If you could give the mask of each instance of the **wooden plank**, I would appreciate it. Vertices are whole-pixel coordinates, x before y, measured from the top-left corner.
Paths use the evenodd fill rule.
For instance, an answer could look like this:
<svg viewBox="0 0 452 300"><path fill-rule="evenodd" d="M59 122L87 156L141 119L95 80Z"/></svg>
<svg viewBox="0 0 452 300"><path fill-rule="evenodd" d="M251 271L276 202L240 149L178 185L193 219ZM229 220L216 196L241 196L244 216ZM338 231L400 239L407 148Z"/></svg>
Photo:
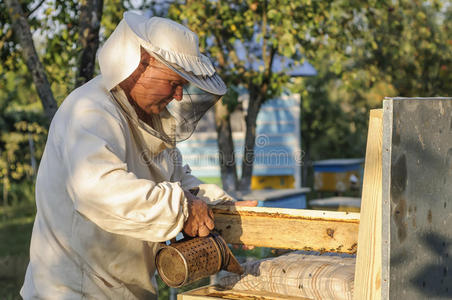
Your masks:
<svg viewBox="0 0 452 300"><path fill-rule="evenodd" d="M361 222L359 232L357 257L354 286L354 300L366 299L370 300L375 299L381 299L381 253L382 249L381 238L382 234L381 230L382 226L382 132L383 128L382 115L382 109L371 111L370 116L365 164L361 208Z"/></svg>
<svg viewBox="0 0 452 300"><path fill-rule="evenodd" d="M228 243L249 245L274 248L310 250L325 252L356 253L359 223L359 213L355 213L276 208L258 207L215 206L213 210L215 215L215 227Z"/></svg>
<svg viewBox="0 0 452 300"><path fill-rule="evenodd" d="M179 294L178 293L177 300L205 300L220 299L224 299L261 300L303 300L308 298L281 295L273 293L257 291L240 291L234 290L224 289L214 286L207 286L199 288Z"/></svg>
<svg viewBox="0 0 452 300"><path fill-rule="evenodd" d="M204 286L199 288L198 288L178 294L177 296L177 300L206 300L221 299L225 299L223 298L213 296L209 296L209 291L211 287L212 286Z"/></svg>

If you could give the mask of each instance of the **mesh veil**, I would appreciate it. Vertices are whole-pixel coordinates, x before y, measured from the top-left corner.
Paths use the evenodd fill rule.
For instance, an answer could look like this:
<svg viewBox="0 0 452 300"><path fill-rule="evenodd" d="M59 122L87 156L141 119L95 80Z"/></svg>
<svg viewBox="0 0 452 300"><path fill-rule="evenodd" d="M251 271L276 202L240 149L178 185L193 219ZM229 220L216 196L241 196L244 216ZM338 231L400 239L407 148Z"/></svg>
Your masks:
<svg viewBox="0 0 452 300"><path fill-rule="evenodd" d="M222 96L213 94L202 89L191 83L184 85L182 100L178 101L174 99L158 114L152 114L148 116L145 121L139 119L137 114L127 99L124 93L118 86L111 91L114 98L119 105L126 116L135 125L140 127L150 134L158 138L167 144L174 145L178 142L188 139L194 132L199 121L204 115Z"/></svg>

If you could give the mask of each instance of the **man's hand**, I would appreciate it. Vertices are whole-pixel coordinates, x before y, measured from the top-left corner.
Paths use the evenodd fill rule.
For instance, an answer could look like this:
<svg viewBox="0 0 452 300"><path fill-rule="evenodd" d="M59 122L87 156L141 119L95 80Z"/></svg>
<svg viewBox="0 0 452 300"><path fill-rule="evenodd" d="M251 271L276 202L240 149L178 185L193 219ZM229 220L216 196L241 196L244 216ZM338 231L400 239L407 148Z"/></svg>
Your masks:
<svg viewBox="0 0 452 300"><path fill-rule="evenodd" d="M198 198L188 191L185 191L185 195L187 199L188 209L189 215L184 225L183 230L186 235L193 237L197 236L202 237L209 235L210 231L214 229L214 217L213 213L206 203Z"/></svg>

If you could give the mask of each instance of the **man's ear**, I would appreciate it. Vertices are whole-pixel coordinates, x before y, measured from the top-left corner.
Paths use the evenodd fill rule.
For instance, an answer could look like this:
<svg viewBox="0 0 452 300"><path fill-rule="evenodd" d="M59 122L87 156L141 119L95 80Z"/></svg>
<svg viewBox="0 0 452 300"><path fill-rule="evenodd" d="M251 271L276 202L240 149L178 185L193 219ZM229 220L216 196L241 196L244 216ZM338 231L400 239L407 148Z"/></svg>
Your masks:
<svg viewBox="0 0 452 300"><path fill-rule="evenodd" d="M142 46L140 46L140 50L141 60L142 62L151 63L155 61L155 58L150 55Z"/></svg>

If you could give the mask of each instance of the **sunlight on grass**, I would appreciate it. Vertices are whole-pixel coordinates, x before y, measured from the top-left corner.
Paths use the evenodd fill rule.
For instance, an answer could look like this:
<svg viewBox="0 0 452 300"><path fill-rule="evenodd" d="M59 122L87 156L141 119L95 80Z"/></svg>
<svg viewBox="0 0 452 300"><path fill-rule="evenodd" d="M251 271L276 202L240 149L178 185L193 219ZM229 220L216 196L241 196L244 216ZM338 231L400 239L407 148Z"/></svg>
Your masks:
<svg viewBox="0 0 452 300"><path fill-rule="evenodd" d="M22 205L15 207L4 207L0 208L0 257L8 255L21 255L28 254L32 228L34 219L35 211L34 205Z"/></svg>
<svg viewBox="0 0 452 300"><path fill-rule="evenodd" d="M23 282L25 269L29 259L29 247L35 212L35 208L34 204L23 204L19 205L4 207L0 207L0 262L7 265L1 267L0 274L0 299L10 300L21 299L19 292Z"/></svg>

